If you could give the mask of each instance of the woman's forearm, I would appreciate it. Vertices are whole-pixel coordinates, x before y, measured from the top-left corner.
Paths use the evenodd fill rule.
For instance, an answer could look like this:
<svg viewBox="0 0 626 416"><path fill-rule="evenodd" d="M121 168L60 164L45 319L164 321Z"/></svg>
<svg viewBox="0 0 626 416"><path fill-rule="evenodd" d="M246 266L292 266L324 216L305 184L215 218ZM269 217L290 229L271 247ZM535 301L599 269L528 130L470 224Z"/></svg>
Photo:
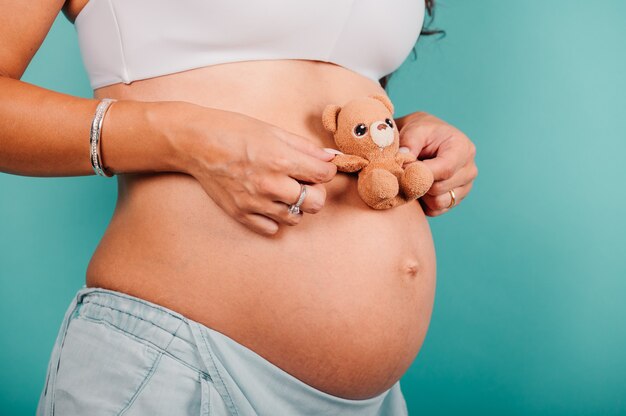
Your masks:
<svg viewBox="0 0 626 416"><path fill-rule="evenodd" d="M99 100L76 97L56 92L8 77L0 77L0 171L17 175L49 177L91 175L95 174L91 165L89 136L92 120ZM101 155L104 166L115 174L124 173L162 171L177 171L184 161L175 134L167 130L173 124L171 119L179 113L184 121L184 103L168 102L148 102L124 100L113 103L104 117L101 139ZM167 123L163 122L165 117L171 118Z"/></svg>

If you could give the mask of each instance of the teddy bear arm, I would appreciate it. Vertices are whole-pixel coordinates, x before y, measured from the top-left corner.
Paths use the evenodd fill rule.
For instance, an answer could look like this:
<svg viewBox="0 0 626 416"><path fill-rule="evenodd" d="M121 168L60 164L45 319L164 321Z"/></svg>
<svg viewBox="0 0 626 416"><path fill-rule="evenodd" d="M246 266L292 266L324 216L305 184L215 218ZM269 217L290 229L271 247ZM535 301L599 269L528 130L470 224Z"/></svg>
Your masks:
<svg viewBox="0 0 626 416"><path fill-rule="evenodd" d="M369 164L368 160L359 156L346 154L338 154L332 159L332 163L336 165L339 171L346 172L356 172L360 170Z"/></svg>
<svg viewBox="0 0 626 416"><path fill-rule="evenodd" d="M396 162L402 166L405 163L413 162L417 160L417 158L414 154L410 153L397 153L395 157Z"/></svg>

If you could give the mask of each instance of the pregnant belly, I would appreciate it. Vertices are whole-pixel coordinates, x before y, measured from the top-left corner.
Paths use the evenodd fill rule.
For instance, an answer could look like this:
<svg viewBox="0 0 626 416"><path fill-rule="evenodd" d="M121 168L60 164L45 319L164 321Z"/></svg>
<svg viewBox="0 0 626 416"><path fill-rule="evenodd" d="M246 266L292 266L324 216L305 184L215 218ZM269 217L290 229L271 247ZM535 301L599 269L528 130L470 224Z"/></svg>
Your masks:
<svg viewBox="0 0 626 416"><path fill-rule="evenodd" d="M356 192L356 176L340 173L327 185L328 193L325 207L318 214L306 214L296 227L283 226L273 238L263 237L249 230L222 212L191 177L177 173L135 177L126 184L128 195L118 205L114 216L88 268L86 284L125 292L170 308L225 334L311 386L340 397L359 399L371 397L389 388L404 374L419 351L429 324L435 288L435 256L429 226L417 201L389 210L374 210L364 205Z"/></svg>
<svg viewBox="0 0 626 416"><path fill-rule="evenodd" d="M222 211L192 176L175 173L119 175L120 194L113 218L87 269L87 285L104 287L128 293L172 309L211 328L220 331L311 386L342 398L361 399L371 397L389 388L405 373L420 349L429 324L435 288L435 254L429 225L417 200L389 210L372 210L358 197L355 174L338 173L326 186L327 196L324 208L316 214L305 213L299 225L291 227L282 224L278 233L270 238L253 232ZM260 118L311 139L321 147L333 147L332 138L323 130L319 118L324 105L382 91L375 83L342 68L328 64L292 61L273 61L221 65L113 87L99 92L100 96L149 100L183 100L243 113Z"/></svg>

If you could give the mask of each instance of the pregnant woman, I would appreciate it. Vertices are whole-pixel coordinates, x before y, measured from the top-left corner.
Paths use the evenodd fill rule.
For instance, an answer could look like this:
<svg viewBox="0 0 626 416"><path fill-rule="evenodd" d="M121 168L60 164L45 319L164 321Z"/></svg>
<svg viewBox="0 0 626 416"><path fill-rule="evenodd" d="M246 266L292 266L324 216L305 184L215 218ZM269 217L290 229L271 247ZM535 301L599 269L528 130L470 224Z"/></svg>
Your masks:
<svg viewBox="0 0 626 416"><path fill-rule="evenodd" d="M68 307L53 349L37 411L38 415L402 415L408 413L399 381L417 355L428 329L435 288L436 263L433 242L426 217L444 213L467 196L477 173L472 142L457 129L421 111L395 120L402 142L431 168L436 181L427 196L392 209L372 210L359 198L355 174L338 173L325 149L336 146L320 120L326 104L343 104L354 98L385 93L380 82L407 58L419 35L424 15L433 5L420 0L265 1L155 0L40 0L26 2L5 2L0 35L0 170L21 176L69 176L99 174L117 178L119 193L113 217L87 268L85 283ZM94 99L69 96L19 81L61 8L76 28L83 58L94 92ZM92 140L99 136L99 161L92 162ZM304 195L299 214L288 209Z"/></svg>

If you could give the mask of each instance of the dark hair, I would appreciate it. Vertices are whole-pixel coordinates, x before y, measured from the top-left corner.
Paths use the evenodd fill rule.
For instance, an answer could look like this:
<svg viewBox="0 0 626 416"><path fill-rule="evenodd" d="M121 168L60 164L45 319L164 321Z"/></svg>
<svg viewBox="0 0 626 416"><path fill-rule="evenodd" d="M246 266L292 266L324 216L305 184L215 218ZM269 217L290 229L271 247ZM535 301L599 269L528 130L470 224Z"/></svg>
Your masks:
<svg viewBox="0 0 626 416"><path fill-rule="evenodd" d="M421 31L420 36L441 35L442 37L445 36L445 32L440 29L431 29L430 26L434 19L434 12L435 0L425 0L425 4L426 10L428 17L428 22L424 26ZM380 83L383 88L386 88L389 79L393 73L392 73L385 76L379 80ZM415 47L414 46L413 51L414 57L416 54Z"/></svg>

